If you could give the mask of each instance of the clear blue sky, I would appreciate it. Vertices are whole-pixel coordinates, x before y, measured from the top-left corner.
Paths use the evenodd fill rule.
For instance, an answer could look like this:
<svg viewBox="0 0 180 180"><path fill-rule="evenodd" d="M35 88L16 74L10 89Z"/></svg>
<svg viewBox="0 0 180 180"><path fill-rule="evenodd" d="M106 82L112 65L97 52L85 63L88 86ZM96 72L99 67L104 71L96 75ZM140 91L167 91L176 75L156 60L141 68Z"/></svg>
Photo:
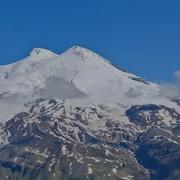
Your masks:
<svg viewBox="0 0 180 180"><path fill-rule="evenodd" d="M180 69L180 0L88 0L31 0L27 1L23 0L2 0L0 3L0 64L7 64L26 57L33 47L40 47L47 48L58 53L62 52L69 47L73 45L79 45L84 46L97 52L113 62L113 63L139 75L144 77L149 80L158 81L171 81L173 78L173 72Z"/></svg>

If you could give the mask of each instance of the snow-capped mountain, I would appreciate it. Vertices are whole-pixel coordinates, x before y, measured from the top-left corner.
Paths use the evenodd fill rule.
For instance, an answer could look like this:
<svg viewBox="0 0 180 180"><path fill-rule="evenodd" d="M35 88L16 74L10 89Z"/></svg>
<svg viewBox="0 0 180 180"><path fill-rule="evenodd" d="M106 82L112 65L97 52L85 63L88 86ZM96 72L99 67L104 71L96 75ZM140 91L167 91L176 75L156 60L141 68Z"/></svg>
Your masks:
<svg viewBox="0 0 180 180"><path fill-rule="evenodd" d="M4 66L0 66L0 173L4 179L20 179L55 180L59 179L66 180L84 179L111 180L117 179L122 180L144 180L148 179L159 180L175 180L180 178L180 107L176 100L171 101L160 94L160 90L157 84L147 81L133 74L117 68L107 60L95 53L89 50L78 46L74 46L62 54L58 55L48 50L37 48L33 50L27 58L12 64Z"/></svg>
<svg viewBox="0 0 180 180"><path fill-rule="evenodd" d="M159 93L159 89L156 84L146 81L135 75L116 68L107 60L93 52L87 49L78 46L74 46L61 55L58 55L48 50L37 48L30 53L30 56L16 63L0 67L0 100L1 98L0 107L5 114L0 116L1 121L8 118L18 110L23 108L25 102L26 103L32 101L38 98L53 98L57 99L66 98L76 102L85 104L89 103L102 104L114 104L119 103L125 106L141 104L160 104L173 106L178 109L179 107L174 103L162 97ZM6 109L6 105L8 109L8 113Z"/></svg>

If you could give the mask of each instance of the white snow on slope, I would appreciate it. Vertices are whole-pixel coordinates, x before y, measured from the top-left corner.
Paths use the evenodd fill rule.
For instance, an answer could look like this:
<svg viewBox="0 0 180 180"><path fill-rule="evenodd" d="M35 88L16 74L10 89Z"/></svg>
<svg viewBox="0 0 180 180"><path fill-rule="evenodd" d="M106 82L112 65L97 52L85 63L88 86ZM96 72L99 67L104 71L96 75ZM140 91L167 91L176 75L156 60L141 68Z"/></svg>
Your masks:
<svg viewBox="0 0 180 180"><path fill-rule="evenodd" d="M106 59L87 49L78 46L74 46L62 54L58 55L46 49L36 48L31 52L30 56L16 63L4 66L0 66L0 121L8 119L15 113L24 108L24 104L28 102L41 97L44 98L54 98L58 99L67 98L76 103L87 104L91 103L111 105L118 103L125 106L129 106L137 104L161 104L173 107L179 110L177 105L164 98L159 95L159 90L158 85L150 82L144 82L138 77L130 73L125 72L114 67Z"/></svg>

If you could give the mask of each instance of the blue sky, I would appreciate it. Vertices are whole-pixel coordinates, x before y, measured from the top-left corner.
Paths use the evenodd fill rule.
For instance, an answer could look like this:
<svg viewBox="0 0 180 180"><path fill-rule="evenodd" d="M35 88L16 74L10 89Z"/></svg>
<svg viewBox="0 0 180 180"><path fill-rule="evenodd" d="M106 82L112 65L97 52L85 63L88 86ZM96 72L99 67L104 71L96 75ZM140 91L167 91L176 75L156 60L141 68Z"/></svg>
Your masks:
<svg viewBox="0 0 180 180"><path fill-rule="evenodd" d="M160 82L165 81L173 81L173 73L180 69L180 1L176 0L153 0L149 1L141 0L55 0L32 0L28 1L20 0L12 1L6 0L0 2L0 64L7 64L26 57L33 47L38 47L47 48L57 53L61 53L72 45L78 45L86 47L97 52L110 60L115 64L146 78L146 79Z"/></svg>

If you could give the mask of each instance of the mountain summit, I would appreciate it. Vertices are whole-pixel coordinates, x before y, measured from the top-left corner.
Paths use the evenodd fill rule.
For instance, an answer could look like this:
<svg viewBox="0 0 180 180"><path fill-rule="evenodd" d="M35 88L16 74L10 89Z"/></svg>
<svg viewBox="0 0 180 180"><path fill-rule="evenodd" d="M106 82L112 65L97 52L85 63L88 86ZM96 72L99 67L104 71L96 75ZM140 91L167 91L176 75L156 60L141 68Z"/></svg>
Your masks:
<svg viewBox="0 0 180 180"><path fill-rule="evenodd" d="M31 57L36 58L51 58L56 56L58 55L49 50L41 48L34 48L30 54Z"/></svg>

